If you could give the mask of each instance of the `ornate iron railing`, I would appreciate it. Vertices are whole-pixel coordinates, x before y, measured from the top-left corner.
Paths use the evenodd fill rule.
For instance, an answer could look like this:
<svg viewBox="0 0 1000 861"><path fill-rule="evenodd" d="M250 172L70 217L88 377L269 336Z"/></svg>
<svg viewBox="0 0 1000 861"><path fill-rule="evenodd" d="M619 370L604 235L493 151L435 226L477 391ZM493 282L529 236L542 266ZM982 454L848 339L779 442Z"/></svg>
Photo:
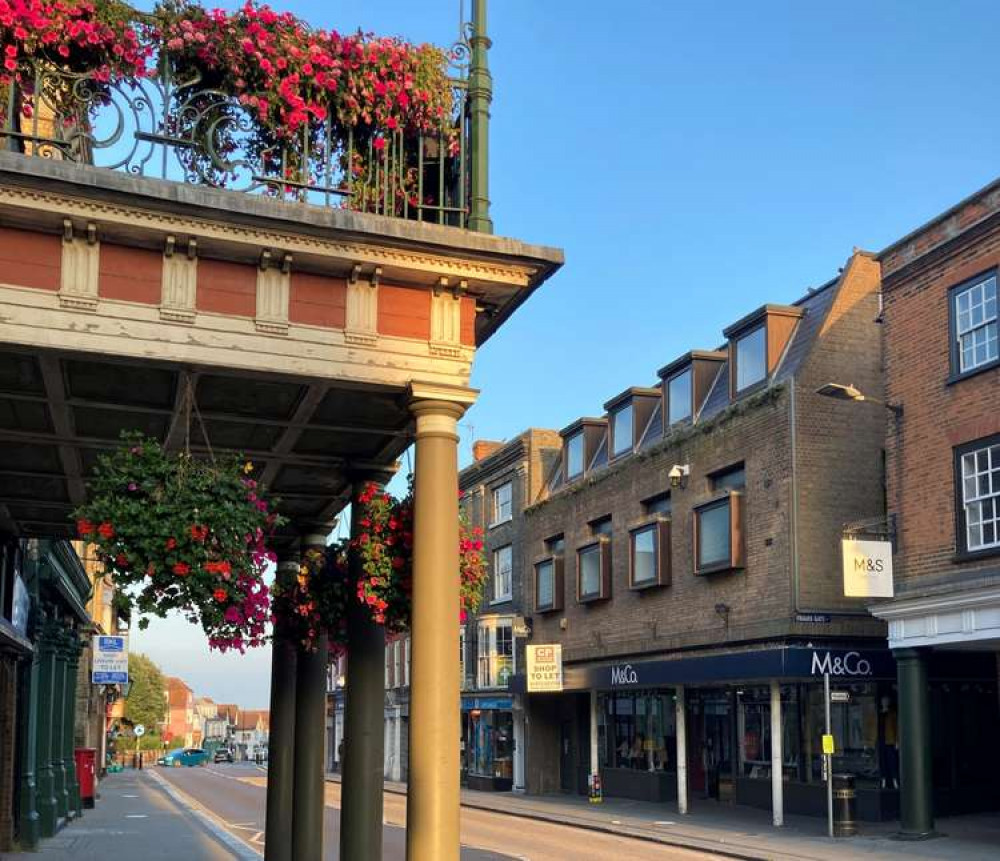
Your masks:
<svg viewBox="0 0 1000 861"><path fill-rule="evenodd" d="M450 52L453 114L437 132L419 134L385 130L359 138L351 128L334 130L332 122L306 121L293 137L264 150L253 137L254 117L235 95L204 86L199 76L176 81L165 62L156 76L103 81L38 61L33 68L34 83L5 87L0 147L34 157L73 161L145 176L271 196L315 205L343 207L372 213L490 232L486 178L486 125L491 89L486 63L485 0L475 0L473 21L462 25L461 37ZM471 81L487 82L472 88Z"/></svg>

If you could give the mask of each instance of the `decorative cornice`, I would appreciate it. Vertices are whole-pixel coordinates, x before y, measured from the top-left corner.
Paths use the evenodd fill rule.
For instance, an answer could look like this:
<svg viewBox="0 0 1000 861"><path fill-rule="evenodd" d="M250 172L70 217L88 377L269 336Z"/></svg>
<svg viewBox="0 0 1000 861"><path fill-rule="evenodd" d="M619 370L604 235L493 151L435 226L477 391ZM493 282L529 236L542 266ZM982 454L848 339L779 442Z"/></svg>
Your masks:
<svg viewBox="0 0 1000 861"><path fill-rule="evenodd" d="M503 265L424 252L418 252L372 242L367 244L335 240L273 228L265 230L241 223L182 216L172 213L123 205L109 201L47 192L9 185L0 187L0 204L84 219L102 218L133 230L138 226L158 230L166 234L195 234L200 237L252 246L256 249L279 247L296 256L313 254L355 264L392 265L425 273L428 285L437 283L442 275L467 280L477 280L522 287L531 285L540 273L540 267L533 265ZM102 233L106 233L106 225L102 225Z"/></svg>
<svg viewBox="0 0 1000 861"><path fill-rule="evenodd" d="M870 606L869 611L874 617L890 621L896 619L943 612L951 612L968 609L975 609L987 604L995 603L1000 607L1000 587L990 587L982 589L964 590L960 592L895 600L888 602Z"/></svg>

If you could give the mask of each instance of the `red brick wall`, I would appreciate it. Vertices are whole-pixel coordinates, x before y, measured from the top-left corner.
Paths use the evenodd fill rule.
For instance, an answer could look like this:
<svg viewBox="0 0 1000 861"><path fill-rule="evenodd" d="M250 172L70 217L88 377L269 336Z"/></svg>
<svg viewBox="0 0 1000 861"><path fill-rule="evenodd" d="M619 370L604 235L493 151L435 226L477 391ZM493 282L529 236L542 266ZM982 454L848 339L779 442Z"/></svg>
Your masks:
<svg viewBox="0 0 1000 861"><path fill-rule="evenodd" d="M60 287L61 259L61 238L55 235L0 227L0 280L12 285L57 291Z"/></svg>
<svg viewBox="0 0 1000 861"><path fill-rule="evenodd" d="M395 287L383 284L379 286L377 329L380 334L408 338L426 340L430 339L430 291Z"/></svg>
<svg viewBox="0 0 1000 861"><path fill-rule="evenodd" d="M344 329L346 314L346 282L342 279L297 272L293 272L290 277L289 308L289 322L294 323L340 329Z"/></svg>
<svg viewBox="0 0 1000 861"><path fill-rule="evenodd" d="M256 270L253 266L216 260L199 259L198 263L196 308L201 311L249 317L254 317L256 310Z"/></svg>
<svg viewBox="0 0 1000 861"><path fill-rule="evenodd" d="M100 249L99 276L99 295L104 298L158 305L161 299L163 256L158 252L106 243L102 243Z"/></svg>
<svg viewBox="0 0 1000 861"><path fill-rule="evenodd" d="M998 555L973 561L956 561L956 507L953 447L1000 432L1000 369L994 368L951 384L949 302L949 288L983 271L1000 265L1000 224L982 222L985 210L996 213L1000 202L995 191L986 190L981 199L971 200L947 219L944 226L934 225L908 243L909 252L893 251L890 263L893 268L884 274L885 355L888 399L904 406L901 436L890 434L887 449L890 506L901 522L901 544L896 566L897 582L910 589L941 580L965 578L971 573L998 567ZM960 227L979 222L976 230L960 234Z"/></svg>

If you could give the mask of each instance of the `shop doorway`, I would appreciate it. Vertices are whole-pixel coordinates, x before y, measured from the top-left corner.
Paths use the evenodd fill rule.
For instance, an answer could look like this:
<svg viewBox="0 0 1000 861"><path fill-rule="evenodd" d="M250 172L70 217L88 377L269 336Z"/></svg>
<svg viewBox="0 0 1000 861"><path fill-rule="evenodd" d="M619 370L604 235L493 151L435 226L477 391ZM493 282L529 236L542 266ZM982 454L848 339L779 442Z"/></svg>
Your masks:
<svg viewBox="0 0 1000 861"><path fill-rule="evenodd" d="M560 735L560 790L565 793L575 793L575 777L576 769L573 748L573 721L562 721Z"/></svg>
<svg viewBox="0 0 1000 861"><path fill-rule="evenodd" d="M705 798L729 800L732 796L733 774L733 736L734 728L731 695L724 689L693 690L688 698L687 715L689 741L687 749L689 784L691 791Z"/></svg>

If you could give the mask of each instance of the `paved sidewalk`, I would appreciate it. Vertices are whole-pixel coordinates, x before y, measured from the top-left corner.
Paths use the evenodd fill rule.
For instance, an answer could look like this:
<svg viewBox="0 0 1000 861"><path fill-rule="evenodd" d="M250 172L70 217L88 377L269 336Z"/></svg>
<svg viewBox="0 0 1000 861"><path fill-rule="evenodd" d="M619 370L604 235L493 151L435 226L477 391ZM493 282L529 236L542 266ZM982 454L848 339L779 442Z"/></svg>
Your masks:
<svg viewBox="0 0 1000 861"><path fill-rule="evenodd" d="M100 796L94 809L84 809L83 816L71 822L53 837L42 841L38 853L0 853L2 861L106 861L113 858L122 861L190 861L225 861L260 857L242 847L233 837L231 841L180 801L170 796L150 773L129 770L109 776L100 783Z"/></svg>
<svg viewBox="0 0 1000 861"><path fill-rule="evenodd" d="M691 814L679 817L674 806L610 798L595 806L580 796L535 796L462 790L462 806L635 837L715 853L724 856L748 859L830 861L859 858L876 861L909 861L913 859L939 859L943 861L997 861L1000 857L1000 814L947 818L936 823L943 837L921 842L906 842L895 839L896 823L859 823L861 834L851 839L833 840L825 836L826 820L811 817L786 816L785 828L773 829L769 812L711 802L694 803ZM386 791L405 795L407 785L385 781ZM340 774L328 774L327 780L340 782Z"/></svg>

